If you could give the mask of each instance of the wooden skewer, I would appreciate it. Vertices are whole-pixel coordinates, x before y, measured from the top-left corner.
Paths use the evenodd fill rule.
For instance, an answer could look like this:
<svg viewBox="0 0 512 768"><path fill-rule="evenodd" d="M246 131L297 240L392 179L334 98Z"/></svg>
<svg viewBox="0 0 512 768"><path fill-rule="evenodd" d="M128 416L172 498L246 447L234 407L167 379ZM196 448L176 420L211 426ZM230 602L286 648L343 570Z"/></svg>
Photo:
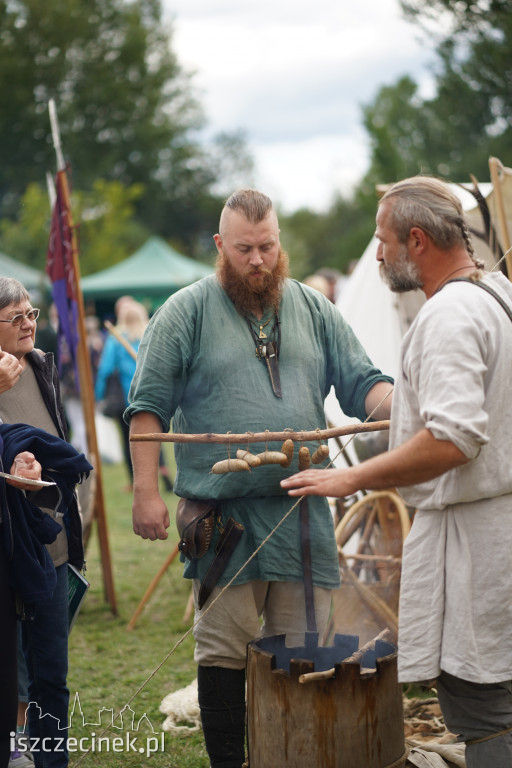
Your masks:
<svg viewBox="0 0 512 768"><path fill-rule="evenodd" d="M375 648L377 641L388 641L390 634L390 630L387 628L382 631L376 637L369 641L348 658L344 659L342 663L346 663L359 662L367 651ZM302 674L299 676L298 680L301 684L329 679L335 676L335 667L327 670Z"/></svg>
<svg viewBox="0 0 512 768"><path fill-rule="evenodd" d="M194 443L245 444L255 442L278 441L289 439L299 442L319 440L326 440L332 437L379 431L389 429L390 424L389 420L364 423L321 430L299 431L266 432L256 433L247 432L242 434L234 434L228 433L224 434L208 433L201 434L161 433L133 434L129 437L131 441L138 441L188 443Z"/></svg>
<svg viewBox="0 0 512 768"><path fill-rule="evenodd" d="M390 555L375 555L355 553L353 554L349 554L343 551L341 547L339 547L338 552L342 552L347 560L355 560L373 562L380 562L392 564L401 564L401 558Z"/></svg>

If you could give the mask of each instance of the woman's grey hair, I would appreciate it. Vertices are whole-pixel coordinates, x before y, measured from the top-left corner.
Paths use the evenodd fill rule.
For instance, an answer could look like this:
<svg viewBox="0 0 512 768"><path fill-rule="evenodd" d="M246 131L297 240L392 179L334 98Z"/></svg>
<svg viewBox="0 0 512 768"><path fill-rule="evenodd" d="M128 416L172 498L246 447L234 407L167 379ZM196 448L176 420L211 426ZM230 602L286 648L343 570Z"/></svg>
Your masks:
<svg viewBox="0 0 512 768"><path fill-rule="evenodd" d="M0 277L0 310L14 303L18 304L25 300L30 301L30 297L28 292L22 284L16 278Z"/></svg>
<svg viewBox="0 0 512 768"><path fill-rule="evenodd" d="M424 231L438 248L446 250L455 245L463 245L478 268L483 268L483 262L476 256L460 199L450 189L447 183L432 177L415 176L401 181L391 186L380 200L379 205L386 201L393 201L389 216L389 223L401 243L407 243L411 228L418 227Z"/></svg>

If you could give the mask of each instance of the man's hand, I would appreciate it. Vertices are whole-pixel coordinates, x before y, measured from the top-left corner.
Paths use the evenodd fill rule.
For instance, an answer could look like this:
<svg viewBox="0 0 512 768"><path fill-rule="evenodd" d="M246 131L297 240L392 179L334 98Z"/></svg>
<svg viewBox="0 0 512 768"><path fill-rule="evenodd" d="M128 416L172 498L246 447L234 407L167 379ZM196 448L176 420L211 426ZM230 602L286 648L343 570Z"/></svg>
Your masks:
<svg viewBox="0 0 512 768"><path fill-rule="evenodd" d="M170 525L169 515L166 504L161 497L158 491L151 494L134 492L134 498L132 510L133 514L133 527L134 533L140 536L144 539L149 539L152 541L159 539L164 540L168 538L167 530Z"/></svg>
<svg viewBox="0 0 512 768"><path fill-rule="evenodd" d="M14 462L9 473L18 477L33 480L41 480L42 467L33 454L27 451L23 451L16 455ZM24 490L32 490L33 486L27 485L21 480L19 481L11 479L7 479L7 483L17 488Z"/></svg>
<svg viewBox="0 0 512 768"><path fill-rule="evenodd" d="M449 441L436 439L429 430L423 428L411 438L401 445L347 469L329 469L307 470L282 480L280 485L287 490L290 496L313 495L344 497L352 495L359 490L376 490L414 485L429 481L453 469L467 464L469 460L456 445Z"/></svg>
<svg viewBox="0 0 512 768"><path fill-rule="evenodd" d="M0 349L0 394L12 388L18 381L23 369L18 359L14 356Z"/></svg>
<svg viewBox="0 0 512 768"><path fill-rule="evenodd" d="M281 481L281 487L287 489L290 496L314 495L337 497L343 497L352 495L356 490L349 471L342 469L309 469L289 477Z"/></svg>

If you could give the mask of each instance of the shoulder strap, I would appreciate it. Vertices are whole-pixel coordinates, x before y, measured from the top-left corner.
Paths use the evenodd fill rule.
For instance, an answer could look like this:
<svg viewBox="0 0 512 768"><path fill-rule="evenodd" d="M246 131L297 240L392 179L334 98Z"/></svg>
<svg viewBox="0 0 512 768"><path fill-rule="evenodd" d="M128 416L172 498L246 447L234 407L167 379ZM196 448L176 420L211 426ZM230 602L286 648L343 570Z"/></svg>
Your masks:
<svg viewBox="0 0 512 768"><path fill-rule="evenodd" d="M476 281L469 278L464 277L460 277L447 281L445 285L449 283L456 282L466 282L477 286L481 288L493 296L498 302L502 307L507 314L510 320L512 321L512 310L510 307L501 297L496 291L486 284L480 281Z"/></svg>

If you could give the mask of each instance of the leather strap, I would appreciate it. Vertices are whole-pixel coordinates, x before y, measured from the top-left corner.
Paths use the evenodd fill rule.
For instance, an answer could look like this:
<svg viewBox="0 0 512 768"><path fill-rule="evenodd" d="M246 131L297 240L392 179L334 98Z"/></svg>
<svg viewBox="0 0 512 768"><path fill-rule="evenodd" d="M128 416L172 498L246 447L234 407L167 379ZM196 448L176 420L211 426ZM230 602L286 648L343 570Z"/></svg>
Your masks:
<svg viewBox="0 0 512 768"><path fill-rule="evenodd" d="M314 595L312 573L311 548L308 499L305 496L300 503L300 524L302 553L304 584L307 630L313 632L317 631L314 601Z"/></svg>
<svg viewBox="0 0 512 768"><path fill-rule="evenodd" d="M510 307L502 298L497 292L485 283L481 281L476 281L469 278L463 277L458 278L454 278L451 280L447 281L446 285L453 282L467 282L477 286L481 288L494 297L502 307L512 321L512 310Z"/></svg>
<svg viewBox="0 0 512 768"><path fill-rule="evenodd" d="M245 527L231 517L227 521L223 531L220 536L215 549L215 556L210 565L205 575L198 594L198 606L200 610L203 607L226 567L241 537Z"/></svg>

